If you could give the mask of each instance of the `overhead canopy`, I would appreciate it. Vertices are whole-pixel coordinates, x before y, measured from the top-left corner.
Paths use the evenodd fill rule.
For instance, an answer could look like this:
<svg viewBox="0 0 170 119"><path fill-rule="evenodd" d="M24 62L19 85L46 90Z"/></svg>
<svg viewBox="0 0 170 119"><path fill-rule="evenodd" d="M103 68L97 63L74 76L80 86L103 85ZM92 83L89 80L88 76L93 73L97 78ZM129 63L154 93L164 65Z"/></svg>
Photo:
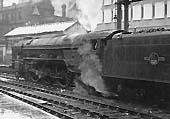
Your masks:
<svg viewBox="0 0 170 119"><path fill-rule="evenodd" d="M59 32L64 31L69 28L73 25L79 22L77 21L67 21L69 22L64 22L52 23L40 25L30 26L26 26L15 28L15 29L11 31L6 34L5 33L5 37L11 36L26 35L35 34L46 33L55 32Z"/></svg>

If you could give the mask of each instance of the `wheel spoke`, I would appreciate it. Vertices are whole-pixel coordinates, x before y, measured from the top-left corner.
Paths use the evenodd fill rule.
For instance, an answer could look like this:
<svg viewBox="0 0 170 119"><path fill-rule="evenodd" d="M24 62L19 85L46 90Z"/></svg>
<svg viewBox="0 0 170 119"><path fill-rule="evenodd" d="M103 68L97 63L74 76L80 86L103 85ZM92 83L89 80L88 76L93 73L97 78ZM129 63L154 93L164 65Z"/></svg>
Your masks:
<svg viewBox="0 0 170 119"><path fill-rule="evenodd" d="M38 75L37 77L34 73L30 72L29 73L28 78L29 80L34 82L38 82L39 80Z"/></svg>

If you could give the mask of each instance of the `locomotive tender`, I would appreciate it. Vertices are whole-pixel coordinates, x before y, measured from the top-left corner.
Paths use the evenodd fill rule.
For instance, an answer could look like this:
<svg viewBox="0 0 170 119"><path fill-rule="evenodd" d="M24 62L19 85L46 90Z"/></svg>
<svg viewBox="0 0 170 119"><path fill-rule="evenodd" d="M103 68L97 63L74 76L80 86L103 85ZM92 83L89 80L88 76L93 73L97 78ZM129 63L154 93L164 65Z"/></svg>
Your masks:
<svg viewBox="0 0 170 119"><path fill-rule="evenodd" d="M170 53L169 55L170 47L170 31L166 30L162 31L147 32L137 33L131 33L120 30L112 33L106 32L96 32L84 34L76 35L67 35L58 37L54 37L50 39L31 39L26 41L22 41L16 44L13 48L13 63L16 70L16 77L24 77L29 80L36 82L43 78L47 83L51 83L53 84L58 83L62 87L67 87L74 82L75 75L81 75L81 70L79 69L79 65L83 59L77 50L81 46L88 41L92 45L90 53L95 53L99 58L100 62L102 66L102 71L101 75L104 81L104 84L107 88L108 92L115 92L119 93L130 92L134 92L135 95L142 96L151 96L156 90L156 97L163 96L168 96L167 93L170 93Z"/></svg>

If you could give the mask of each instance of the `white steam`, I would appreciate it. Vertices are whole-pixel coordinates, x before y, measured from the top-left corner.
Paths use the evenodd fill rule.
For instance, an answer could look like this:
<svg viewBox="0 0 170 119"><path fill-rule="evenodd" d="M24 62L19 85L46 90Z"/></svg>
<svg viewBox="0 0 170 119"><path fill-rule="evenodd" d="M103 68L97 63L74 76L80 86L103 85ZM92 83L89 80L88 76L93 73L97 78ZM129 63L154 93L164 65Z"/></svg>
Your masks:
<svg viewBox="0 0 170 119"><path fill-rule="evenodd" d="M102 0L89 0L88 2L85 0L77 0L77 3L80 10L81 8L82 14L83 15L79 17L79 19L80 23L84 24L86 23L87 25L87 23L91 25L91 28L89 29L94 30L97 25L97 23L101 22L98 20L101 20L97 17L100 15L101 11Z"/></svg>
<svg viewBox="0 0 170 119"><path fill-rule="evenodd" d="M67 17L69 17L73 18L78 19L80 23L84 25L84 27L88 29L89 30L94 30L96 28L97 24L97 23L101 22L101 18L99 18L101 14L101 9L100 11L102 4L102 0L87 0L89 1L85 0L51 0L53 5L55 9L55 14L59 16L61 16L61 9L62 11L61 6L62 4L66 4L67 8Z"/></svg>
<svg viewBox="0 0 170 119"><path fill-rule="evenodd" d="M101 12L102 0L51 0L53 6L55 10L55 15L61 16L62 12L61 6L64 4L66 4L67 8L66 6L67 12L66 10L67 17L70 17L79 20L80 23L84 25L83 26L89 30L94 30L96 28L97 24L97 23L101 22ZM18 3L26 2L31 1L29 0L14 0L11 2L8 1L10 0L6 1L4 0L4 4L5 6L9 6L13 2ZM31 0L33 3L34 4L38 3L39 2L44 1L42 0Z"/></svg>
<svg viewBox="0 0 170 119"><path fill-rule="evenodd" d="M107 93L106 88L103 80L101 76L102 68L102 66L98 57L95 53L90 52L91 48L92 47L90 43L86 42L83 46L79 47L78 51L79 53L82 57L82 62L81 62L79 67L81 71L81 81L87 85L93 87L94 87L97 92L101 92L103 94L108 94L108 91Z"/></svg>
<svg viewBox="0 0 170 119"><path fill-rule="evenodd" d="M32 3L35 4L40 2L44 0L31 0Z"/></svg>

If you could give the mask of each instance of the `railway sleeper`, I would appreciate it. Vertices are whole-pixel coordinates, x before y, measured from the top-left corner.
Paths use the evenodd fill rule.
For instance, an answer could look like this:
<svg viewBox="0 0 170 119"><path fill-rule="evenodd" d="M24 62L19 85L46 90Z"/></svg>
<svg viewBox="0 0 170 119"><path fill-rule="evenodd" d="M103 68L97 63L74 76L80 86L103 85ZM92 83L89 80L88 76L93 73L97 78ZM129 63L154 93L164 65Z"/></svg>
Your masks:
<svg viewBox="0 0 170 119"><path fill-rule="evenodd" d="M75 107L75 106L70 107L73 108L76 110L76 109L84 111L83 110L85 109L79 109L80 106L76 107L78 106ZM91 112L90 109L86 108L84 108L90 112L89 113L90 113L94 111L95 110L91 110ZM14 89L6 88L8 87L4 88L5 89L9 90L10 91ZM133 111L129 112L131 111L129 111L127 112L134 113L134 115L137 114ZM123 109L122 112L124 113L128 113L124 111L127 109ZM68 104L66 103L62 106L68 106ZM108 104L105 104L105 105L104 104L98 104L101 106L101 105L104 105L105 106L106 105ZM117 107L119 111L121 110L120 107ZM110 106L114 109L116 108L114 106ZM62 102L58 102L60 104L64 104ZM60 95L63 96L65 94ZM5 86L0 86L3 87ZM20 90L19 92L21 93ZM95 103L90 103L93 104ZM81 101L83 101L82 99ZM107 114L106 116L108 116ZM15 91L16 91L16 90L15 89ZM91 101L90 100L90 102L91 102ZM100 108L101 108L101 107L100 107Z"/></svg>

